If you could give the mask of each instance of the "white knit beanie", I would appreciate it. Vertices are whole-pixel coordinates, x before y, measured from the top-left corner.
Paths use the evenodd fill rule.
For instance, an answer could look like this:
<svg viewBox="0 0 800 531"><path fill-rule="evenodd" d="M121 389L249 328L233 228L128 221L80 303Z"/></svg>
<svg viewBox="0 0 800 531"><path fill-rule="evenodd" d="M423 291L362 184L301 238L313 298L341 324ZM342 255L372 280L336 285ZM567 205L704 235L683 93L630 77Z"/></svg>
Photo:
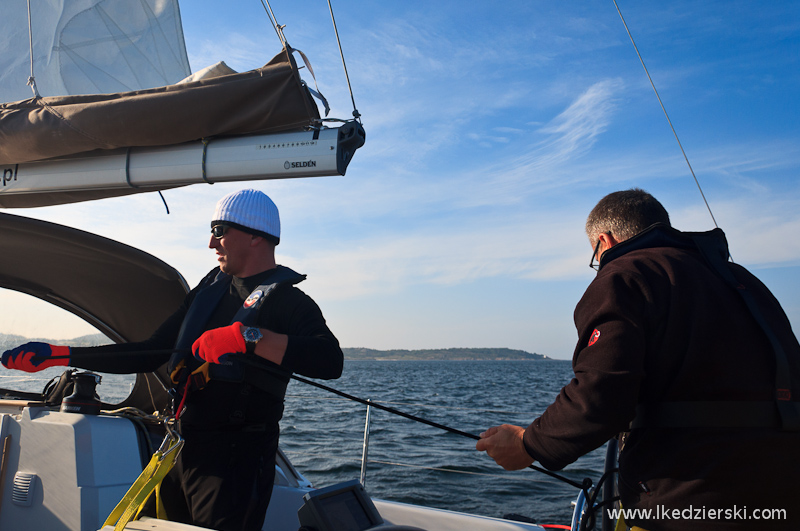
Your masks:
<svg viewBox="0 0 800 531"><path fill-rule="evenodd" d="M226 225L261 236L269 236L277 244L280 238L280 222L278 209L272 200L263 192L253 189L245 189L227 195L218 201L211 223L212 227L216 225Z"/></svg>

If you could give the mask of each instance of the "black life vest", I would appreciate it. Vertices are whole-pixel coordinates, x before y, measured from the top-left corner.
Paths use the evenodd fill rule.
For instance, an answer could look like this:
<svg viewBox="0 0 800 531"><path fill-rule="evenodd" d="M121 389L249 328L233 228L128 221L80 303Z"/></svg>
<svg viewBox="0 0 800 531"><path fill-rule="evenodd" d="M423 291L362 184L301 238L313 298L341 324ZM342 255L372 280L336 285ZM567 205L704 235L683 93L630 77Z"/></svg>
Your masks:
<svg viewBox="0 0 800 531"><path fill-rule="evenodd" d="M180 329L175 347L176 351L171 357L168 368L171 375L182 361L185 368L197 368L198 363L191 353L191 347L195 340L206 331L205 326L230 286L232 280L231 276L219 271L214 277L210 275L204 279L205 286L198 291L188 310ZM289 373L282 374L277 366L272 370L242 363L239 355L227 356L226 361L220 364L210 364L208 373L211 380L238 382L246 382L254 386L282 399L289 379ZM244 302L232 319L231 324L238 321L247 326L257 326L259 312L275 289L284 284L293 285L306 280L306 275L300 274L286 267L279 265L267 278L264 283L257 287Z"/></svg>

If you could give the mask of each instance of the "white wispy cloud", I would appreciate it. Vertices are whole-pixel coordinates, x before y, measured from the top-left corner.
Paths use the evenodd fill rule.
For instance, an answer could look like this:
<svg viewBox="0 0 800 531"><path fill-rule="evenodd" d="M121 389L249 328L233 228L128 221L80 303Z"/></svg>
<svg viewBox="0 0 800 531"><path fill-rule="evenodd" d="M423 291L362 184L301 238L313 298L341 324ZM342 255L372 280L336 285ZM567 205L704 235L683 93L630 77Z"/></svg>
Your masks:
<svg viewBox="0 0 800 531"><path fill-rule="evenodd" d="M525 223L491 225L483 229L473 227L468 230L435 227L435 232L426 234L419 231L409 234L339 242L336 246L309 246L291 256L282 256L283 261L309 271L313 281L314 292L329 300L349 299L385 293L399 293L410 286L429 285L459 285L487 278L516 278L534 280L550 280L588 276L583 271L591 252L579 228L555 222L549 224L533 219Z"/></svg>

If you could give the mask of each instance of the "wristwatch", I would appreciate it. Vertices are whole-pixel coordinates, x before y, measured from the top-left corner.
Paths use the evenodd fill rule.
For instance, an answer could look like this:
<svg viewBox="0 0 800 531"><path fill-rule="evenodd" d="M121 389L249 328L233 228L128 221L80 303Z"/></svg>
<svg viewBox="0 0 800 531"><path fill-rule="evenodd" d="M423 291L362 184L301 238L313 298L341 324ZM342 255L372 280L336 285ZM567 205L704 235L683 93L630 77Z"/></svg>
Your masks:
<svg viewBox="0 0 800 531"><path fill-rule="evenodd" d="M246 327L242 330L242 334L246 344L246 353L254 354L255 349L256 345L263 337L263 335L259 328L253 327Z"/></svg>

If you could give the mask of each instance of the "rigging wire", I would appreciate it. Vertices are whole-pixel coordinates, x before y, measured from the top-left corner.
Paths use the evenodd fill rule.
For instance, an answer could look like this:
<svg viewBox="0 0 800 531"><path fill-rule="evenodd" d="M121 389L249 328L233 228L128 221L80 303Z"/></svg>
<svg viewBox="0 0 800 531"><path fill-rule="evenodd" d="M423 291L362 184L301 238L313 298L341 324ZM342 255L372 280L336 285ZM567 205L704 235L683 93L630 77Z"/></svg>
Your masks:
<svg viewBox="0 0 800 531"><path fill-rule="evenodd" d="M279 25L270 5L268 0L261 0L261 3L271 22L271 24L277 35L282 45L286 47L287 43L285 37L283 33L283 28L285 28L285 25Z"/></svg>
<svg viewBox="0 0 800 531"><path fill-rule="evenodd" d="M334 32L341 58L348 89L353 107L352 117L361 124L361 114L357 109L351 84L335 19L331 2L331 0L328 0L328 5L333 25ZM280 41L284 47L289 46L282 30L287 26L279 24L268 0L261 0L261 3L270 20L272 25L276 32ZM329 110L328 103L322 95L317 86L317 92L313 94L323 101L326 111L326 118ZM301 51L296 50L302 55L307 68L309 69L316 85L316 79L309 63ZM331 119L327 118L322 121L338 121L347 122L344 120Z"/></svg>
<svg viewBox="0 0 800 531"><path fill-rule="evenodd" d="M691 165L675 129L646 66L624 18L618 5L616 0L612 0L625 28L628 35L633 45L637 55L643 67L668 122L682 153L692 175L700 193L714 224L718 229L718 225L711 209L693 169Z"/></svg>
<svg viewBox="0 0 800 531"><path fill-rule="evenodd" d="M350 81L340 40L338 30L336 24L332 7L331 0L328 0L329 9L339 50L350 95L353 106L353 116L360 124L361 122L360 118L361 116L357 109Z"/></svg>

